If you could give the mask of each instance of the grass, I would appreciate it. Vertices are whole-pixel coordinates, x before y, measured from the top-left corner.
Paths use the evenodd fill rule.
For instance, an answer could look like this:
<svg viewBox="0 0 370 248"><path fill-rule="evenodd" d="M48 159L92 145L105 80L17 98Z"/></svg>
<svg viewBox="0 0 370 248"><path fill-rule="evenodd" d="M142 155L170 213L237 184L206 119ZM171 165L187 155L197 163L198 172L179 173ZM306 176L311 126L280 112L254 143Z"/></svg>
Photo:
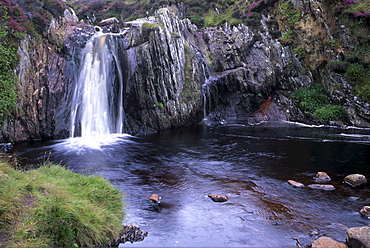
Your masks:
<svg viewBox="0 0 370 248"><path fill-rule="evenodd" d="M108 245L110 241L118 237L123 217L123 210L122 194L103 178L98 176L86 176L69 171L62 166L49 164L43 166L38 169L23 172L16 170L6 163L0 161L0 232L8 232L9 240L6 247L91 247Z"/></svg>

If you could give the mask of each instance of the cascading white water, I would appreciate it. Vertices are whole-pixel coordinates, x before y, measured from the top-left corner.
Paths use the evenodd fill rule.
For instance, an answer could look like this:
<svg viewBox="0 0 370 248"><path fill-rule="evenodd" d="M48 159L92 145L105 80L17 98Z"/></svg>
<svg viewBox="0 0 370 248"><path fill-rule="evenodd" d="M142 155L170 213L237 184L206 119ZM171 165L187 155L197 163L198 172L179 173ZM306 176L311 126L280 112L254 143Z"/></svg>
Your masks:
<svg viewBox="0 0 370 248"><path fill-rule="evenodd" d="M118 57L118 43L117 35L97 32L87 43L82 52L81 65L72 101L71 126L71 138L76 137L79 133L82 138L92 138L99 139L102 137L108 136L113 133L121 134L123 131L123 118L124 114L123 107L123 81L122 72Z"/></svg>
<svg viewBox="0 0 370 248"><path fill-rule="evenodd" d="M199 51L196 52L198 58L201 62L203 74L205 80L203 84L202 85L203 103L203 121L207 121L207 96L209 99L210 95L209 88L210 84L208 68L207 67L203 56L201 52Z"/></svg>

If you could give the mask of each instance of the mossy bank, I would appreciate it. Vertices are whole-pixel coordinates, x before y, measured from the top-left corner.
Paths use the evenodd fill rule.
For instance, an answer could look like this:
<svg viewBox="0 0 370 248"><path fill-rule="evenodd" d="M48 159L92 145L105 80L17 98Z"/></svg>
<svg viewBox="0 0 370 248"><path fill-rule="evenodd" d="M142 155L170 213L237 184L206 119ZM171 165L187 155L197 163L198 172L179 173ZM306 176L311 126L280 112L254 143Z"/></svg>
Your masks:
<svg viewBox="0 0 370 248"><path fill-rule="evenodd" d="M96 176L87 176L71 172L62 166L49 164L43 166L36 170L22 171L16 170L6 163L0 161L0 247L92 247L109 245L110 241L118 237L123 219L123 203L121 193L102 177Z"/></svg>

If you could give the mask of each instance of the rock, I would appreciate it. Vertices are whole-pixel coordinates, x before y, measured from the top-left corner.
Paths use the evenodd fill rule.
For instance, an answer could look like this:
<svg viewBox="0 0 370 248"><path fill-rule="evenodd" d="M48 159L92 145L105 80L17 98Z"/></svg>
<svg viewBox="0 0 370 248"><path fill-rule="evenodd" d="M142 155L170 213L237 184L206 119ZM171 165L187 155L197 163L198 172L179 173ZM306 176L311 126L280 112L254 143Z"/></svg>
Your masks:
<svg viewBox="0 0 370 248"><path fill-rule="evenodd" d="M345 244L341 242L339 242L329 237L323 236L320 237L314 241L311 245L312 248L346 248L349 247Z"/></svg>
<svg viewBox="0 0 370 248"><path fill-rule="evenodd" d="M105 26L114 24L118 24L119 22L119 20L117 18L113 17L111 18L105 19L98 23L98 26Z"/></svg>
<svg viewBox="0 0 370 248"><path fill-rule="evenodd" d="M305 187L305 185L301 183L297 182L293 180L288 180L288 184L292 185L292 186L301 188Z"/></svg>
<svg viewBox="0 0 370 248"><path fill-rule="evenodd" d="M224 202L228 200L228 197L223 195L211 194L209 194L208 197L209 197L215 202Z"/></svg>
<svg viewBox="0 0 370 248"><path fill-rule="evenodd" d="M370 206L365 206L360 210L360 214L364 217L370 219Z"/></svg>
<svg viewBox="0 0 370 248"><path fill-rule="evenodd" d="M346 234L346 238L347 242L350 247L357 247L370 248L370 226L364 226L360 227L354 227L347 229Z"/></svg>
<svg viewBox="0 0 370 248"><path fill-rule="evenodd" d="M344 182L348 184L353 187L358 187L362 185L367 183L367 180L365 176L361 174L350 174L352 175L348 175L344 178Z"/></svg>
<svg viewBox="0 0 370 248"><path fill-rule="evenodd" d="M117 247L120 245L118 244L123 244L126 242L130 242L130 243L143 241L148 234L148 232L143 232L139 227L131 225L127 225L129 226L122 226L122 228L121 230L118 238L110 242L110 246L108 247Z"/></svg>
<svg viewBox="0 0 370 248"><path fill-rule="evenodd" d="M314 178L316 182L326 182L331 180L330 176L325 172L317 172L316 176Z"/></svg>
<svg viewBox="0 0 370 248"><path fill-rule="evenodd" d="M329 190L327 191L331 190L333 190L336 188L332 185L328 184L311 184L306 187L308 187L314 189Z"/></svg>
<svg viewBox="0 0 370 248"><path fill-rule="evenodd" d="M159 195L155 194L151 194L148 198L150 200L154 202L155 203L160 203L161 197Z"/></svg>

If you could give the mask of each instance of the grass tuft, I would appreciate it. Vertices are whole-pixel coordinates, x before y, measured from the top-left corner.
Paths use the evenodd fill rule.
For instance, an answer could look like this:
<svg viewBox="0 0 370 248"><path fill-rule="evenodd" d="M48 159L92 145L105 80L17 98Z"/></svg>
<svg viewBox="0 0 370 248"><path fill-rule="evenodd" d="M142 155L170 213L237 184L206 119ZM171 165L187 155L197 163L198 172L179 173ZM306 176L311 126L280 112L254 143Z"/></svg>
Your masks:
<svg viewBox="0 0 370 248"><path fill-rule="evenodd" d="M90 247L107 245L112 240L118 237L123 217L123 210L122 196L118 189L114 188L108 181L101 177L95 176L86 176L74 173L59 165L47 165L35 170L24 172L17 171L5 163L0 163L0 231L4 232L9 229L10 240L7 247Z"/></svg>

